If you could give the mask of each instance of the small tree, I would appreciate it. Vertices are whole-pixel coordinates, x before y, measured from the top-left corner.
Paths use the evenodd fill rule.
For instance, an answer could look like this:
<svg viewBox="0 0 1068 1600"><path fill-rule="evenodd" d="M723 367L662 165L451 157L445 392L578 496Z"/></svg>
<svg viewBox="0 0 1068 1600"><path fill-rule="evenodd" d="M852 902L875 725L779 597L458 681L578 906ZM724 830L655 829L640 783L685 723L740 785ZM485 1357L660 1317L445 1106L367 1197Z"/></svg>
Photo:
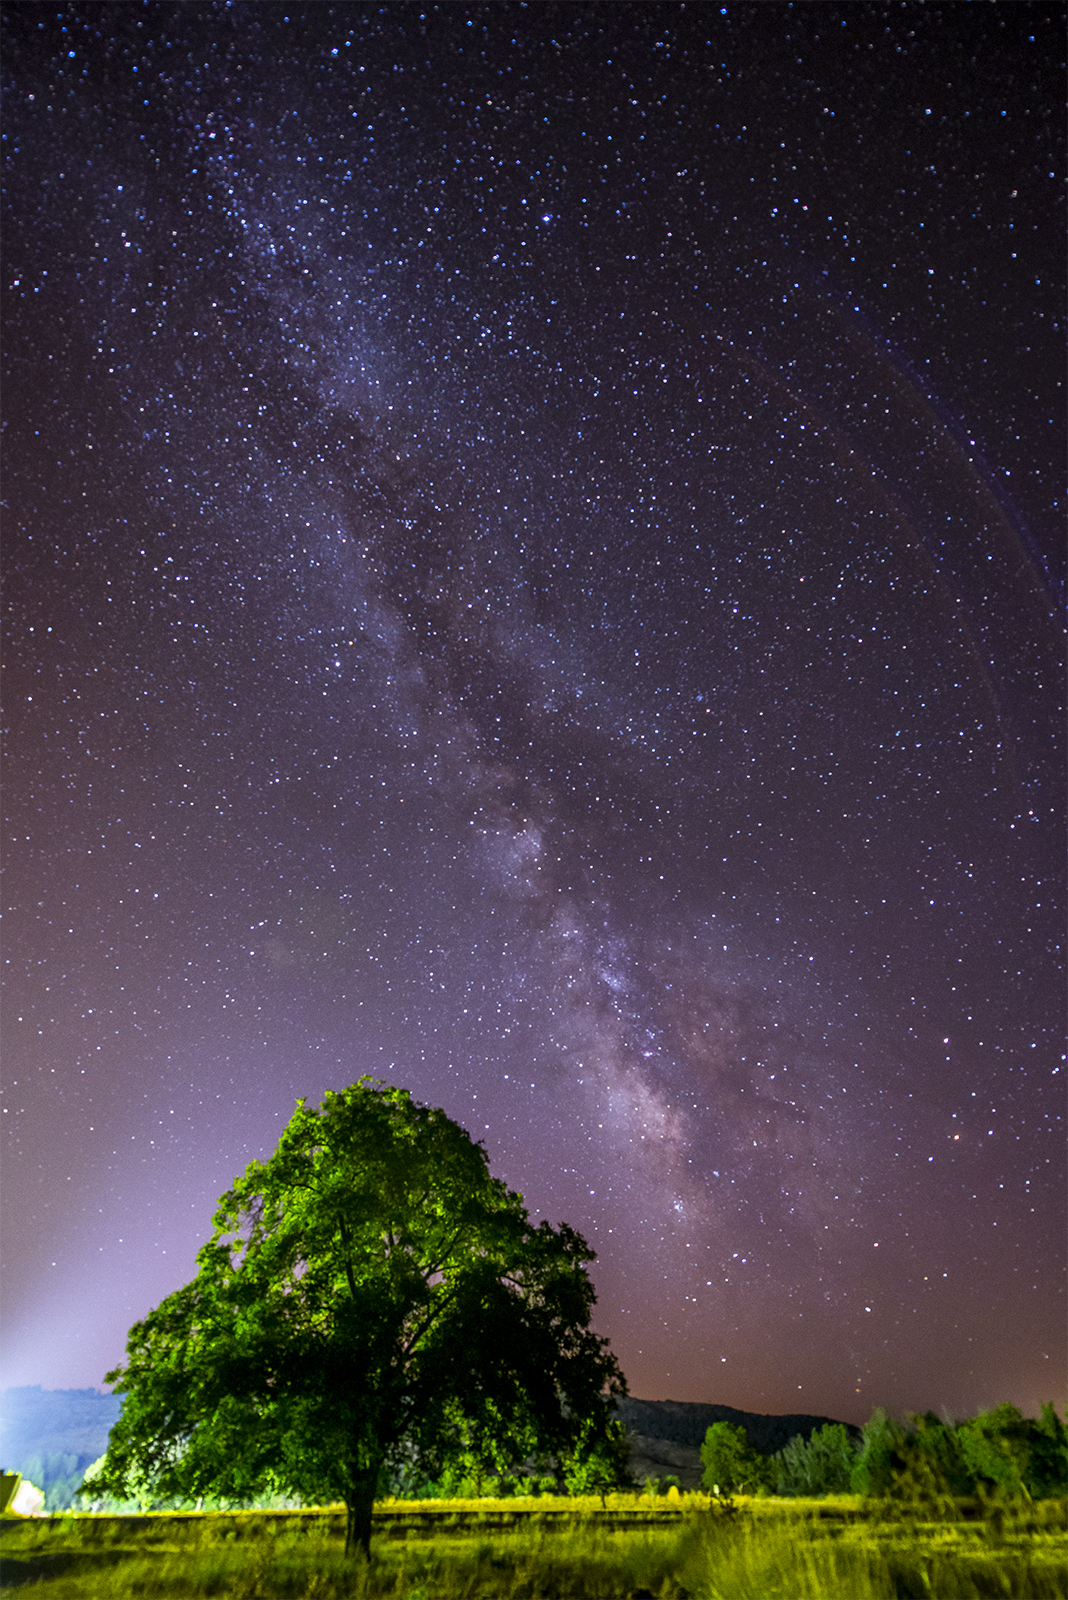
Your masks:
<svg viewBox="0 0 1068 1600"><path fill-rule="evenodd" d="M630 1449L624 1426L618 1419L609 1420L606 1426L596 1419L583 1424L578 1437L578 1449L574 1451L564 1470L565 1487L570 1495L598 1494L605 1505L608 1492L621 1487L634 1487L629 1461Z"/></svg>
<svg viewBox="0 0 1068 1600"><path fill-rule="evenodd" d="M130 1330L126 1364L106 1376L126 1401L113 1430L98 1487L118 1493L147 1482L164 1495L289 1493L307 1500L343 1500L348 1510L346 1550L369 1549L373 1501L383 1470L395 1467L437 1478L450 1461L463 1460L474 1475L508 1472L533 1455L550 1455L563 1475L619 1456L611 1400L627 1390L609 1346L588 1327L595 1296L585 1267L594 1253L570 1227L532 1226L519 1196L490 1176L484 1150L441 1111L418 1105L406 1091L363 1079L312 1109L300 1100L272 1158L252 1164L218 1204L212 1237L198 1254L198 1274Z"/></svg>
<svg viewBox="0 0 1068 1600"><path fill-rule="evenodd" d="M743 1428L722 1421L710 1425L699 1453L704 1466L702 1485L722 1497L737 1493L755 1492L758 1488L767 1486L770 1478L770 1462L751 1445Z"/></svg>
<svg viewBox="0 0 1068 1600"><path fill-rule="evenodd" d="M848 1492L851 1485L851 1471L857 1460L858 1448L843 1424L827 1424L821 1428L814 1430L807 1440L800 1434L796 1435L772 1459L776 1480L776 1492L781 1495L808 1496Z"/></svg>
<svg viewBox="0 0 1068 1600"><path fill-rule="evenodd" d="M890 1417L884 1408L876 1407L868 1422L863 1426L861 1449L851 1473L851 1486L854 1491L867 1496L882 1496L891 1494L895 1476L906 1464L902 1448L906 1433L904 1425Z"/></svg>

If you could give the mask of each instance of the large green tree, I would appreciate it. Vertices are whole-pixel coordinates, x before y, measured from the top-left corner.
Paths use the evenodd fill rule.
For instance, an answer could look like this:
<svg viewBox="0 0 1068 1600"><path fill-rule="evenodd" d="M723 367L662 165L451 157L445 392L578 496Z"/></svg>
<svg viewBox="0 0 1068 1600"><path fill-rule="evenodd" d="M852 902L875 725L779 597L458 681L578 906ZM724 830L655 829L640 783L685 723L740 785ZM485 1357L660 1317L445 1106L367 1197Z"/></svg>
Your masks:
<svg viewBox="0 0 1068 1600"><path fill-rule="evenodd" d="M627 1391L615 1357L589 1326L595 1296L586 1268L594 1253L569 1226L532 1225L520 1197L490 1175L483 1148L441 1111L415 1103L407 1092L365 1078L312 1108L300 1100L273 1156L250 1167L221 1199L194 1280L167 1298L129 1333L126 1364L106 1376L126 1400L113 1430L99 1485L121 1494L133 1483L151 1484L159 1495L247 1497L275 1489L313 1501L343 1500L348 1510L347 1549L369 1548L373 1499L384 1468L435 1473L461 1458L483 1474L516 1472L532 1455L550 1459L560 1477L581 1479L584 1459L601 1472L605 1459L621 1459L622 1426L612 1418L612 1398Z"/></svg>

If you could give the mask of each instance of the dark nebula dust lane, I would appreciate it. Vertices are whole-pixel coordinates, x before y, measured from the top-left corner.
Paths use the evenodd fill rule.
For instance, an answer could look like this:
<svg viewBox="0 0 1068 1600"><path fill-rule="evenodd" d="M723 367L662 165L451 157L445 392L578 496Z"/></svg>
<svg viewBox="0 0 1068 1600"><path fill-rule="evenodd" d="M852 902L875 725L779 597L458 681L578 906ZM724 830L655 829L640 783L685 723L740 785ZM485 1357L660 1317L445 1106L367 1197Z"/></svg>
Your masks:
<svg viewBox="0 0 1068 1600"><path fill-rule="evenodd" d="M121 1356L127 1326L190 1274L217 1195L277 1138L296 1101L371 1073L460 1119L536 1215L578 1226L597 1251L598 1319L637 1394L864 1420L870 1410L1038 1403L1063 1394L1063 252L1061 15L1055 7L171 5L6 6L5 565L4 1367L8 1384L93 1385Z"/></svg>

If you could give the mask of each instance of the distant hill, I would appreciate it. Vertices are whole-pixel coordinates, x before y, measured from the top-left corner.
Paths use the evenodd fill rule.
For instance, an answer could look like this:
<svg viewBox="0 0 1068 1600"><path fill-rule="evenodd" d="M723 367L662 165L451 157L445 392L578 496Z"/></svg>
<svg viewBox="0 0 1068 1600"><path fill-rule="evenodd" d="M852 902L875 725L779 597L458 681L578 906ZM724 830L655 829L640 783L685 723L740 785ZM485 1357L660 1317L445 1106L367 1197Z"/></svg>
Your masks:
<svg viewBox="0 0 1068 1600"><path fill-rule="evenodd" d="M110 1429L119 1416L122 1399L93 1389L71 1390L44 1390L39 1386L6 1389L0 1393L0 1468L20 1472L46 1493L46 1505L49 1510L68 1504L71 1494L88 1466L105 1452Z"/></svg>
<svg viewBox="0 0 1068 1600"><path fill-rule="evenodd" d="M783 1448L794 1436L801 1435L807 1440L812 1432L837 1419L807 1414L773 1415L747 1412L726 1406L670 1401L649 1401L628 1397L617 1401L618 1413L628 1431L696 1448L703 1442L708 1427L717 1422L724 1421L744 1428L750 1443L763 1454L770 1455ZM845 1423L851 1435L860 1438L860 1429Z"/></svg>
<svg viewBox="0 0 1068 1600"><path fill-rule="evenodd" d="M629 1434L631 1450L630 1468L639 1485L648 1477L676 1477L683 1489L700 1487L703 1469L698 1450L709 1426L722 1420L744 1429L751 1445L765 1455L773 1455L798 1434L807 1440L813 1432L835 1419L807 1414L771 1415L747 1412L726 1406L670 1401L649 1401L628 1397L616 1402L617 1412ZM845 1423L850 1434L859 1438L860 1429Z"/></svg>

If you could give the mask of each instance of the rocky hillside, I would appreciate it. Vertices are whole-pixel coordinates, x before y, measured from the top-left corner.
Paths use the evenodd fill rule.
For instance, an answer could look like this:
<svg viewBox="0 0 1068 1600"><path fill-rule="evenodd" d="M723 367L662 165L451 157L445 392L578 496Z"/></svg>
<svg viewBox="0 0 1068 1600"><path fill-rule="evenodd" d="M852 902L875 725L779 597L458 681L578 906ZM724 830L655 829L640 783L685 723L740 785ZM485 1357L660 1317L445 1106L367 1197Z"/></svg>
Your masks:
<svg viewBox="0 0 1068 1600"><path fill-rule="evenodd" d="M676 1476L682 1488L699 1488L702 1472L699 1449L708 1427L719 1420L743 1427L751 1444L763 1454L772 1456L798 1434L806 1439L816 1430L837 1419L807 1414L771 1415L747 1412L726 1406L669 1401L649 1401L627 1397L616 1404L631 1441L631 1470L639 1485L648 1477ZM859 1429L846 1424L851 1433L859 1436Z"/></svg>

